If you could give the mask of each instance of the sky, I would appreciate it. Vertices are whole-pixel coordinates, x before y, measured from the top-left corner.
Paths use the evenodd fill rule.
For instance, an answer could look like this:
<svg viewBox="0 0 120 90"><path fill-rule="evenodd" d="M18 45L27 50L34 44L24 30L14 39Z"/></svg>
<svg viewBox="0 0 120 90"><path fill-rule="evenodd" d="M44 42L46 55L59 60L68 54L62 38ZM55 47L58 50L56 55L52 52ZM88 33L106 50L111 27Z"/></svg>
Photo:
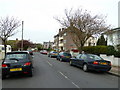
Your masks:
<svg viewBox="0 0 120 90"><path fill-rule="evenodd" d="M101 14L108 17L106 19L106 24L111 25L113 29L118 27L118 3L120 0L0 0L0 17L5 17L7 16L12 17L12 16L16 18L22 22L23 20L24 22L24 26L23 31L24 29L24 33L23 35L25 40L29 40L34 43L40 43L52 41L54 40L54 36L58 33L60 27L61 29L62 27L59 22L54 19L54 17L64 17L65 15L64 13L65 9L70 10L72 7L74 10L80 8L85 9L90 12L91 12L92 15L99 15ZM22 27L21 25L18 29L17 27L17 33L13 36L7 39L11 40L15 40L17 37L20 41L21 39Z"/></svg>

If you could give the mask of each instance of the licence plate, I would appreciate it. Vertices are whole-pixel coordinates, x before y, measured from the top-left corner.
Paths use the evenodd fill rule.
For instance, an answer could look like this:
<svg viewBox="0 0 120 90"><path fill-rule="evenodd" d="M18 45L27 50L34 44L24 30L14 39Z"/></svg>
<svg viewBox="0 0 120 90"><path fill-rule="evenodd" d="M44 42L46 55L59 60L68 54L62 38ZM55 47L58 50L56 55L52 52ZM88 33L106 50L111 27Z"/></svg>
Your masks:
<svg viewBox="0 0 120 90"><path fill-rule="evenodd" d="M106 62L102 62L99 64L106 65L108 64Z"/></svg>
<svg viewBox="0 0 120 90"><path fill-rule="evenodd" d="M66 58L69 58L69 56L66 56Z"/></svg>
<svg viewBox="0 0 120 90"><path fill-rule="evenodd" d="M15 69L10 69L10 71L22 71L22 68L13 68Z"/></svg>

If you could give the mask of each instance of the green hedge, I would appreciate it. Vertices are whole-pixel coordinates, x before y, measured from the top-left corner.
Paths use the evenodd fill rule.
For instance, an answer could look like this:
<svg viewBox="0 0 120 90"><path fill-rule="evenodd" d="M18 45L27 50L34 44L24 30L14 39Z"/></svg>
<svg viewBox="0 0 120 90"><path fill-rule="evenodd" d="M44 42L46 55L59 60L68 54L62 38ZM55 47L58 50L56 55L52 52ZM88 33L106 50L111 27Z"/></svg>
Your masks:
<svg viewBox="0 0 120 90"><path fill-rule="evenodd" d="M87 53L98 54L96 55L102 54L106 54L107 52L107 46L86 46L88 47L83 47L83 51L85 51Z"/></svg>
<svg viewBox="0 0 120 90"><path fill-rule="evenodd" d="M120 49L119 51L115 51L114 55L115 57L119 57L120 59Z"/></svg>
<svg viewBox="0 0 120 90"><path fill-rule="evenodd" d="M113 46L104 46L98 45L100 46L89 46L83 47L83 51L87 52L85 53L90 53L98 55L102 54L113 55L116 57L120 57L120 50L118 51L115 50Z"/></svg>

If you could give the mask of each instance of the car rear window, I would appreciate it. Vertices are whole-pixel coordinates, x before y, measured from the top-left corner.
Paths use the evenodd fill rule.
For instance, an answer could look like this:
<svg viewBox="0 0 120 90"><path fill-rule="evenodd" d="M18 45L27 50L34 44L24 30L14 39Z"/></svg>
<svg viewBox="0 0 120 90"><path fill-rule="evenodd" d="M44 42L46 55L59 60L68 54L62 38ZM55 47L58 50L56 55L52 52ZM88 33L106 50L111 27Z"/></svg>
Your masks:
<svg viewBox="0 0 120 90"><path fill-rule="evenodd" d="M88 55L88 59L89 58L93 60L104 60L102 58L96 55Z"/></svg>
<svg viewBox="0 0 120 90"><path fill-rule="evenodd" d="M7 54L5 59L9 59L10 60L12 58L19 59L24 60L22 59L27 59L27 54L25 53L16 53L12 54Z"/></svg>
<svg viewBox="0 0 120 90"><path fill-rule="evenodd" d="M71 56L71 54L69 53L64 53L65 56Z"/></svg>

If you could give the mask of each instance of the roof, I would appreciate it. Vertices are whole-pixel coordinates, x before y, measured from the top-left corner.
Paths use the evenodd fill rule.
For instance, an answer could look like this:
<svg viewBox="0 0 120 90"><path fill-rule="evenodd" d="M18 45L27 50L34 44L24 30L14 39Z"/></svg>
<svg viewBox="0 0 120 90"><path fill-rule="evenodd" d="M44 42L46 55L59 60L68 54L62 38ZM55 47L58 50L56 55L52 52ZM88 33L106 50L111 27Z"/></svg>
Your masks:
<svg viewBox="0 0 120 90"><path fill-rule="evenodd" d="M120 31L120 27L116 28L110 30L105 33L106 34L112 34L116 32Z"/></svg>

